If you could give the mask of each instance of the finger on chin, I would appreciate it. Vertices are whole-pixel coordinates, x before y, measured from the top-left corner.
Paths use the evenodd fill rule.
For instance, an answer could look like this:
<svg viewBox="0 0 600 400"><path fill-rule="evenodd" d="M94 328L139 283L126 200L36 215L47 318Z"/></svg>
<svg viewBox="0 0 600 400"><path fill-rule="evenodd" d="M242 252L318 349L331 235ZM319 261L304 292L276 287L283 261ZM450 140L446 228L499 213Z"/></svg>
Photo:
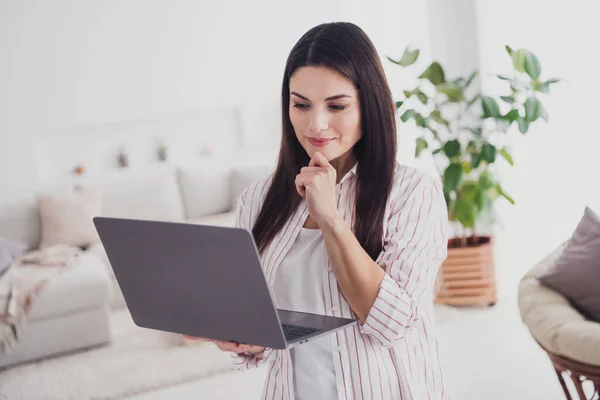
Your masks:
<svg viewBox="0 0 600 400"><path fill-rule="evenodd" d="M322 167L326 167L330 165L328 160L327 157L320 152L316 151L313 155L309 164L309 167L318 166Z"/></svg>

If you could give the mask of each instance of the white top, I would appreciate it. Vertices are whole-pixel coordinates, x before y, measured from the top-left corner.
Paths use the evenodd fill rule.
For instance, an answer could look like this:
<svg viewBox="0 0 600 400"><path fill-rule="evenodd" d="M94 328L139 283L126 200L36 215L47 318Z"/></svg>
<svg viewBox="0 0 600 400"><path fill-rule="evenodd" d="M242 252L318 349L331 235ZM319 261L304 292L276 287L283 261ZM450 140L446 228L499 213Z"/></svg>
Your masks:
<svg viewBox="0 0 600 400"><path fill-rule="evenodd" d="M397 164L394 173L394 181L383 219L382 250L375 262L386 272L377 297L364 321L329 335L337 387L338 400L402 399L407 400L449 400L451 392L445 371L443 346L438 342L433 308L434 288L437 271L447 254L448 224L447 208L440 181L423 171ZM262 399L295 400L291 351L267 348L260 356L230 353L237 369L250 369L268 365ZM274 292L276 274L283 260L296 240L309 213L306 201L302 199L297 209L260 255L261 265L270 289ZM238 201L235 225L251 231L264 203L271 181L271 177L256 182L244 190ZM321 279L327 315L346 318L356 318L339 285L334 271L329 267L322 269ZM336 197L338 213L354 232L356 195L358 184L357 165L336 184ZM321 252L320 265L327 265L330 261L325 253Z"/></svg>
<svg viewBox="0 0 600 400"><path fill-rule="evenodd" d="M319 229L310 229L302 228L292 246L277 271L274 283L274 293L277 307L288 310L321 314L326 314L326 307L322 277L323 269L328 267L324 262L327 258L323 236ZM295 396L296 400L315 399L337 399L336 378L329 338L325 336L291 349L294 378Z"/></svg>

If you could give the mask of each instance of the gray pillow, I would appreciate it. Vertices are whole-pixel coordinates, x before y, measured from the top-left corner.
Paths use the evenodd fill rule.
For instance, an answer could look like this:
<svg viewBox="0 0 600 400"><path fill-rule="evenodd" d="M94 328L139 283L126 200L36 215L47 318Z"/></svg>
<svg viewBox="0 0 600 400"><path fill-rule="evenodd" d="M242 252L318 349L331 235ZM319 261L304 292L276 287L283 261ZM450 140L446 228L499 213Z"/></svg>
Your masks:
<svg viewBox="0 0 600 400"><path fill-rule="evenodd" d="M600 217L587 206L584 214L563 252L554 265L537 277L541 283L563 295L583 314L590 319L600 322Z"/></svg>
<svg viewBox="0 0 600 400"><path fill-rule="evenodd" d="M13 260L19 257L23 254L26 249L26 245L21 243L15 242L10 241L0 236L0 276L4 271L10 264Z"/></svg>

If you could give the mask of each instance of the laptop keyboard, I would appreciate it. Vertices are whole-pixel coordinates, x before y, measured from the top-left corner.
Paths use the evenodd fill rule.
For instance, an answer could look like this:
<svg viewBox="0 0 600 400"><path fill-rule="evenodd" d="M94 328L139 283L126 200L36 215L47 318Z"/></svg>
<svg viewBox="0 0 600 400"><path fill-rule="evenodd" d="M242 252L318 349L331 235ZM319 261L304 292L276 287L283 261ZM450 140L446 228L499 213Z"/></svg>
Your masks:
<svg viewBox="0 0 600 400"><path fill-rule="evenodd" d="M286 341L290 341L320 331L320 329L294 325L282 324L284 334Z"/></svg>

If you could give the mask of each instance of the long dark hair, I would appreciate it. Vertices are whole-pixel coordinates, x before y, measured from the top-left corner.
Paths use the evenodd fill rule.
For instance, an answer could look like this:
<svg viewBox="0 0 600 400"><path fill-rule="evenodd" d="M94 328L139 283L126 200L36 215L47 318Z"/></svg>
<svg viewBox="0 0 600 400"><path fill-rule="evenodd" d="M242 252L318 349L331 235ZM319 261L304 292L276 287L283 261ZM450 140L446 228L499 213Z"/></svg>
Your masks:
<svg viewBox="0 0 600 400"><path fill-rule="evenodd" d="M293 48L287 60L282 83L282 117L283 133L277 166L262 207L252 230L258 249L262 253L293 214L302 200L295 188L295 177L311 160L297 139L289 116L290 78L298 68L308 66L322 66L335 70L353 83L359 94L362 136L353 149L358 162L354 232L363 248L375 261L382 249L383 220L387 201L392 187L397 146L396 133L395 106L379 56L373 44L364 31L353 23L337 22L318 25L303 35Z"/></svg>

